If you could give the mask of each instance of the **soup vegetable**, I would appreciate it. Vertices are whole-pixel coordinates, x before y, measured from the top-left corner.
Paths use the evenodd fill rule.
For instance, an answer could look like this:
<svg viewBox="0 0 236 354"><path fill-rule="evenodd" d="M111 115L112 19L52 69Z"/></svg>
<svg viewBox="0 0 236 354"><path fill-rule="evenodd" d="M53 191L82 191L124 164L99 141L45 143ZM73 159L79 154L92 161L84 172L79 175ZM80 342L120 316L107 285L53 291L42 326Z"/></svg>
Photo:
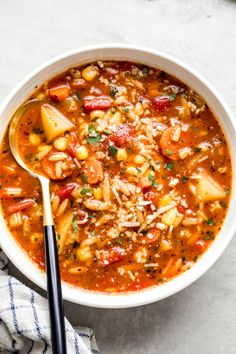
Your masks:
<svg viewBox="0 0 236 354"><path fill-rule="evenodd" d="M180 81L160 70L131 62L99 61L85 66L73 68L46 83L17 111L21 119L16 135L21 155L29 168L51 179L51 200L55 223L61 275L63 280L86 289L111 292L134 291L165 282L190 268L207 249L220 230L226 214L230 195L231 179L231 161L225 137L216 119L202 98ZM7 132L1 145L0 166L0 192L3 214L11 232L32 260L44 269L43 235L42 230L42 197L39 182L18 166L10 153Z"/></svg>

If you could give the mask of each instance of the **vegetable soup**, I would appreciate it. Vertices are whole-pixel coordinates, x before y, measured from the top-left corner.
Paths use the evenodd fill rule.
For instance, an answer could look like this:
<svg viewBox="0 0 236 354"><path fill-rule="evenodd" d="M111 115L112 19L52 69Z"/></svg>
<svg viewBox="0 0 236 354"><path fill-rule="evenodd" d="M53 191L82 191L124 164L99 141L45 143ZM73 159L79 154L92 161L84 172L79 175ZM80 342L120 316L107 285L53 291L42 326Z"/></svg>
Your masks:
<svg viewBox="0 0 236 354"><path fill-rule="evenodd" d="M190 88L174 77L160 70L134 63L117 61L99 61L83 66L73 68L45 83L16 113L22 116L16 132L16 137L22 158L30 169L51 179L51 201L55 224L61 276L64 281L86 289L109 292L135 291L168 281L190 268L209 247L219 232L227 212L231 185L231 164L229 150L222 130L212 112L202 98ZM12 234L31 259L41 268L45 267L43 243L42 210L42 195L39 181L17 165L10 151L7 132L2 142L0 156L0 194L3 213L7 224Z"/></svg>

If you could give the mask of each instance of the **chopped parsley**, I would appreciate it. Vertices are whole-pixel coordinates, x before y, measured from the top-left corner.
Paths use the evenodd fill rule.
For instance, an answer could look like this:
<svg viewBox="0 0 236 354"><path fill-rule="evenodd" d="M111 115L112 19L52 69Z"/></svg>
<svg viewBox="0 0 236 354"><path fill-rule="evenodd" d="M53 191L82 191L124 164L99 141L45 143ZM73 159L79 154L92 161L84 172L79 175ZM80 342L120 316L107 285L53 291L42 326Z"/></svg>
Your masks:
<svg viewBox="0 0 236 354"><path fill-rule="evenodd" d="M142 169L137 167L136 168L137 172L139 175L142 171Z"/></svg>
<svg viewBox="0 0 236 354"><path fill-rule="evenodd" d="M82 179L84 184L86 184L88 179L88 176L83 173L82 172L81 177Z"/></svg>
<svg viewBox="0 0 236 354"><path fill-rule="evenodd" d="M168 169L166 170L172 171L174 167L174 164L172 163L167 163L166 168Z"/></svg>
<svg viewBox="0 0 236 354"><path fill-rule="evenodd" d="M172 154L172 153L169 149L165 149L166 154L169 156L173 155Z"/></svg>
<svg viewBox="0 0 236 354"><path fill-rule="evenodd" d="M197 153L201 152L202 149L198 147L196 147L195 146L194 151Z"/></svg>
<svg viewBox="0 0 236 354"><path fill-rule="evenodd" d="M80 192L81 195L86 195L86 194L91 192L91 188L85 186L85 188L84 186Z"/></svg>
<svg viewBox="0 0 236 354"><path fill-rule="evenodd" d="M206 237L205 235L204 240L211 240L214 238L212 237L214 233L212 232L214 231L210 231L210 230L206 232Z"/></svg>
<svg viewBox="0 0 236 354"><path fill-rule="evenodd" d="M77 217L76 213L73 213L72 220L72 227L74 232L77 233L78 232L78 228L77 224L75 224L76 217Z"/></svg>
<svg viewBox="0 0 236 354"><path fill-rule="evenodd" d="M110 95L115 98L118 92L119 91L117 87L113 86L111 86L110 89Z"/></svg>
<svg viewBox="0 0 236 354"><path fill-rule="evenodd" d="M119 236L120 237L116 238L115 243L120 244L124 243L123 242L122 238Z"/></svg>
<svg viewBox="0 0 236 354"><path fill-rule="evenodd" d="M110 144L108 147L109 155L111 155L113 158L117 153L118 149L113 145Z"/></svg>
<svg viewBox="0 0 236 354"><path fill-rule="evenodd" d="M148 177L149 181L154 182L155 180L155 175L151 173L149 173Z"/></svg>
<svg viewBox="0 0 236 354"><path fill-rule="evenodd" d="M216 221L215 223L214 219L210 218L206 219L205 222L209 225L216 225Z"/></svg>
<svg viewBox="0 0 236 354"><path fill-rule="evenodd" d="M169 95L169 100L172 101L176 98L176 94L173 93Z"/></svg>
<svg viewBox="0 0 236 354"><path fill-rule="evenodd" d="M109 131L105 129L104 128L103 133L107 135L111 135L112 133Z"/></svg>
<svg viewBox="0 0 236 354"><path fill-rule="evenodd" d="M91 214L88 214L88 218L90 219L95 218L95 215Z"/></svg>
<svg viewBox="0 0 236 354"><path fill-rule="evenodd" d="M38 135L43 133L43 129L42 131L39 127L34 127L32 130L32 132Z"/></svg>
<svg viewBox="0 0 236 354"><path fill-rule="evenodd" d="M229 188L225 188L225 194L228 195L229 195L230 191L230 189Z"/></svg>
<svg viewBox="0 0 236 354"><path fill-rule="evenodd" d="M182 178L182 182L185 183L187 183L189 179L187 176L183 176Z"/></svg>
<svg viewBox="0 0 236 354"><path fill-rule="evenodd" d="M123 110L124 113L129 113L129 107L124 107Z"/></svg>
<svg viewBox="0 0 236 354"><path fill-rule="evenodd" d="M96 131L95 127L91 125L89 125L88 129L89 135L87 139L88 143L92 145L95 143L100 141L101 139L101 135L100 133Z"/></svg>

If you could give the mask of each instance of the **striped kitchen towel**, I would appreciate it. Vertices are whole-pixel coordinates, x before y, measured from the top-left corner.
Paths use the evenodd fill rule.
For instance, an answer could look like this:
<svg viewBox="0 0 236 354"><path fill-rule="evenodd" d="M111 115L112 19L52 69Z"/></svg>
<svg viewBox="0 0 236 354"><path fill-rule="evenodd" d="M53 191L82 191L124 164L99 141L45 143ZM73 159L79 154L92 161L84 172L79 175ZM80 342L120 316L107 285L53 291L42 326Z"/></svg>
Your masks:
<svg viewBox="0 0 236 354"><path fill-rule="evenodd" d="M49 313L47 300L26 286L16 279L8 275L7 266L7 258L0 248L0 353L39 354L47 354L52 353L50 339ZM98 354L98 351L93 331L87 328L73 328L69 322L65 320L66 329L67 349L68 354Z"/></svg>

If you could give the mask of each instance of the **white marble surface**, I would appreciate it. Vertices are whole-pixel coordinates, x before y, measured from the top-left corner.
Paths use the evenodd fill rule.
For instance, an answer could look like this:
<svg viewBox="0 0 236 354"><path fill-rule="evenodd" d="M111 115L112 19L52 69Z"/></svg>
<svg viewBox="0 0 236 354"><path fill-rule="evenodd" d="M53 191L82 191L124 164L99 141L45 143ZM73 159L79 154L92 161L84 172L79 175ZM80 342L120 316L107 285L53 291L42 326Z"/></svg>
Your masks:
<svg viewBox="0 0 236 354"><path fill-rule="evenodd" d="M175 55L205 75L225 97L232 109L236 114L236 1L228 0L119 0L66 0L0 0L0 101L4 98L13 86L31 70L44 61L62 52L82 45L106 42L134 43L153 47ZM138 308L125 310L101 310L66 304L66 315L75 324L90 326L95 329L98 343L102 354L140 354L144 353L177 354L236 354L236 239L234 239L220 260L199 280L187 289L170 298L154 304ZM13 274L28 282L12 267Z"/></svg>

